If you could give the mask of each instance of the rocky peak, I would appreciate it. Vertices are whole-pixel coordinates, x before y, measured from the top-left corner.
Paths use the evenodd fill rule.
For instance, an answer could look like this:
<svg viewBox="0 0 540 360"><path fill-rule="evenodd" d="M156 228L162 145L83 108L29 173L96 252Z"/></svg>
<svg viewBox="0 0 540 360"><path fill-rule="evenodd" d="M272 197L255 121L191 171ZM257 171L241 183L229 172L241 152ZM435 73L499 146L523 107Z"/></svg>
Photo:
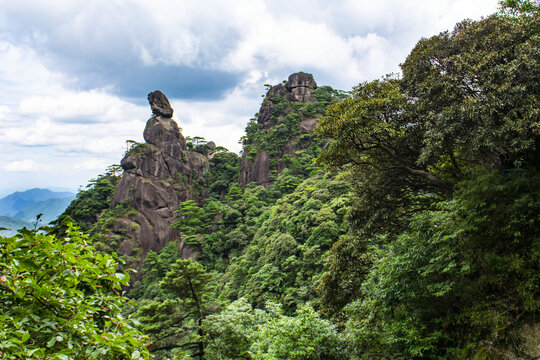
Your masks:
<svg viewBox="0 0 540 360"><path fill-rule="evenodd" d="M179 130L178 126L174 120L170 118L165 118L161 116L154 116L148 121L144 130L143 136L146 142L162 148L164 145L170 143L179 143L181 147L185 148L185 140Z"/></svg>
<svg viewBox="0 0 540 360"><path fill-rule="evenodd" d="M294 101L305 102L312 102L315 100L314 95L314 90L318 87L312 75L307 73L299 72L290 75L287 82L285 84L286 89L290 92L294 100Z"/></svg>
<svg viewBox="0 0 540 360"><path fill-rule="evenodd" d="M262 125L261 131L270 134L273 128L288 115L275 110L283 107L283 99L294 103L301 102L316 102L315 91L317 85L312 75L307 73L300 72L291 74L286 82L271 87L268 91L259 111L257 122ZM299 135L311 133L318 121L314 118L307 118L300 121L298 126L299 134L291 138L280 150L278 156L271 159L269 154L263 149L259 149L255 156L250 156L248 152L244 151L241 164L240 183L243 186L251 182L266 186L272 184L271 179L272 171L278 174L287 166L281 160L284 155L293 155L303 146L309 146L310 142L306 141L302 146L299 142ZM276 164L274 170L272 166L272 159Z"/></svg>
<svg viewBox="0 0 540 360"><path fill-rule="evenodd" d="M149 250L158 251L169 242L178 239L178 233L170 224L178 207L179 203L194 198L190 188L191 183L208 170L208 161L206 157L198 153L186 151L186 142L177 124L172 118L173 111L166 96L161 91L154 91L147 96L154 116L149 119L143 133L146 143L138 145L127 152L121 162L124 172L117 186L113 199L113 205L123 204L131 209L111 230L123 238L117 252L132 256L135 250L142 252L142 260ZM140 269L141 263L129 265Z"/></svg>
<svg viewBox="0 0 540 360"><path fill-rule="evenodd" d="M154 116L147 122L143 135L146 142L155 146L163 150L171 156L175 157L179 157L178 148L185 151L185 140L180 132L177 124L172 118L173 110L166 96L161 91L157 90L148 94L148 99Z"/></svg>
<svg viewBox="0 0 540 360"><path fill-rule="evenodd" d="M167 118L172 118L173 110L166 96L161 92L161 91L157 90L148 94L148 100L152 109L152 113L156 116L161 116Z"/></svg>
<svg viewBox="0 0 540 360"><path fill-rule="evenodd" d="M312 75L307 73L299 72L297 73L291 74L288 78L288 80L285 85L288 90L291 90L298 87L306 87L317 88L317 85Z"/></svg>
<svg viewBox="0 0 540 360"><path fill-rule="evenodd" d="M315 102L314 90L318 87L312 75L307 73L300 72L291 74L286 82L271 87L268 91L259 112L258 122L262 124L265 130L267 130L274 125L276 119L272 116L275 103L276 105L275 97L286 97L289 101L300 102Z"/></svg>

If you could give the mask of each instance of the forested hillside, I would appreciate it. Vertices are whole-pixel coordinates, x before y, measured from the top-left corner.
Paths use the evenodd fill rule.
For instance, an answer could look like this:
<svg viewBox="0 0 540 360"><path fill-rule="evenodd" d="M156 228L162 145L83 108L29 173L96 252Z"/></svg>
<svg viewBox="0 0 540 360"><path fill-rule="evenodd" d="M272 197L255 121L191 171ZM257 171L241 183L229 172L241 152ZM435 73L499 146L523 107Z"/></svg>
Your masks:
<svg viewBox="0 0 540 360"><path fill-rule="evenodd" d="M267 90L259 112L247 124L241 157L201 137L185 138L172 118L173 110L163 93L148 95L153 114L144 132L145 143L132 143L120 166L113 166L83 189L46 235L28 230L0 242L0 308L14 320L0 324L0 351L12 360L35 354L59 358L120 359L153 357L160 359L534 359L540 357L540 117L538 108L540 89L540 23L538 2L506 1L499 13L478 21L462 21L451 30L418 42L401 66L402 73L359 84L348 93L317 84L311 74L297 73ZM46 245L62 256L60 267L33 262L44 254L31 251L47 252ZM62 280L66 291L58 295L41 283ZM130 280L115 272L135 268ZM49 270L43 279L35 271L42 266ZM87 309L83 319L76 302ZM130 302L120 295L120 284ZM82 235L72 224L89 234Z"/></svg>

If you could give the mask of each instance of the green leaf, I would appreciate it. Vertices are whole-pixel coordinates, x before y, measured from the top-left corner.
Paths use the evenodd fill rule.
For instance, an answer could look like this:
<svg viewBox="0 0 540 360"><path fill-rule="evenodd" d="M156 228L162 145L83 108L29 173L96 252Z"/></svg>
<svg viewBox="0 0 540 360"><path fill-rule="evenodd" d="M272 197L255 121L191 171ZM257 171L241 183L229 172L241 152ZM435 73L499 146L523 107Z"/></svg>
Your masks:
<svg viewBox="0 0 540 360"><path fill-rule="evenodd" d="M27 332L26 332L22 335L21 342L24 343L30 338L30 334Z"/></svg>
<svg viewBox="0 0 540 360"><path fill-rule="evenodd" d="M56 343L56 338L54 337L55 338L51 338L47 343L47 347L49 347L49 348L54 346Z"/></svg>

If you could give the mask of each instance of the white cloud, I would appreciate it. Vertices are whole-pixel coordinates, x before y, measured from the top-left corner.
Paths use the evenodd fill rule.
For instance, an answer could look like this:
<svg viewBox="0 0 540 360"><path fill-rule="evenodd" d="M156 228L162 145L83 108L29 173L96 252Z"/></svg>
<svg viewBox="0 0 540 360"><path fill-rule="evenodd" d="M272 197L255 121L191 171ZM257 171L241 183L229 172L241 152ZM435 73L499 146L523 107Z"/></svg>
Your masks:
<svg viewBox="0 0 540 360"><path fill-rule="evenodd" d="M262 100L261 96L264 92L265 79L260 72L255 71L250 73L245 82L226 95L223 99L216 101L203 101L171 100L172 105L175 110L174 118L182 129L184 136L204 136L208 141L212 140L218 145L224 146L231 151L238 152L242 149L238 141L244 133L244 129L248 121L258 110ZM276 79L277 83L283 79Z"/></svg>
<svg viewBox="0 0 540 360"><path fill-rule="evenodd" d="M138 62L144 64L184 65L209 69L221 69L245 72L260 69L271 72L286 69L302 70L307 67L328 73L338 68L342 82L332 85L349 87L367 78L381 75L378 71L388 72L397 70L397 65L421 36L429 36L452 27L454 23L466 17L477 18L495 11L497 0L479 0L472 3L467 0L400 0L382 0L377 2L361 0L312 1L300 0L277 0L207 1L202 5L196 2L166 0L149 2L144 0L124 2L97 1L77 3L38 1L15 3L5 0L3 6L7 21L3 30L16 32L14 37L44 50L48 64L54 66L53 60L63 59L61 66L65 66L67 58L73 60L75 68L89 65L83 63L126 64ZM370 44L363 54L354 50L360 41ZM374 55L375 51L386 56Z"/></svg>
<svg viewBox="0 0 540 360"><path fill-rule="evenodd" d="M9 179L1 179L0 188L36 185L74 187L95 176L109 164L119 162L125 149L125 139L141 141L145 122L151 114L145 99L122 98L116 92L123 84L106 81L107 77L130 70L130 66L154 65L163 69L162 78L173 77L176 64L197 69L242 73L242 80L227 91L222 99L197 100L171 99L177 120L185 135L199 135L235 151L240 151L239 139L247 122L259 108L265 83L276 84L295 71L313 72L317 83L347 90L358 83L400 70L398 66L421 36L430 36L447 29L466 17L476 18L493 13L498 0L381 0L376 2L364 0L241 0L196 2L192 1L155 0L67 2L62 0L24 1L0 0L0 154L0 167L12 172ZM17 173L9 169L26 169L25 176L17 177ZM92 82L99 74L106 83Z"/></svg>
<svg viewBox="0 0 540 360"><path fill-rule="evenodd" d="M26 172L28 171L37 169L36 163L32 160L20 160L18 161L14 161L9 163L4 167L6 171L11 172Z"/></svg>
<svg viewBox="0 0 540 360"><path fill-rule="evenodd" d="M142 115L142 108L138 107L115 96L114 97L102 90L95 90L78 92L68 91L65 90L56 95L40 95L23 98L18 105L18 111L19 115L38 116L44 113L58 121L89 123L109 123L133 116Z"/></svg>
<svg viewBox="0 0 540 360"><path fill-rule="evenodd" d="M0 98L2 98L3 105L12 105L17 103L21 96L30 95L38 95L51 94L60 91L68 81L61 73L49 70L42 62L35 50L32 49L25 45L15 45L0 39L0 85Z"/></svg>
<svg viewBox="0 0 540 360"><path fill-rule="evenodd" d="M75 164L75 169L90 170L97 170L104 171L110 164L103 160L105 159L94 158L90 158L76 165Z"/></svg>
<svg viewBox="0 0 540 360"><path fill-rule="evenodd" d="M144 125L144 121L129 121L125 118L121 119L115 119L119 122L106 127L98 123L81 124L73 123L65 123L54 121L50 118L46 117L41 117L34 121L29 120L27 123L10 127L0 131L0 142L14 146L39 147L52 147L61 153L72 152L101 154L108 153L118 153L122 149L123 145L128 138L140 139Z"/></svg>
<svg viewBox="0 0 540 360"><path fill-rule="evenodd" d="M4 105L0 105L0 120L5 118L10 111L10 109L9 107Z"/></svg>

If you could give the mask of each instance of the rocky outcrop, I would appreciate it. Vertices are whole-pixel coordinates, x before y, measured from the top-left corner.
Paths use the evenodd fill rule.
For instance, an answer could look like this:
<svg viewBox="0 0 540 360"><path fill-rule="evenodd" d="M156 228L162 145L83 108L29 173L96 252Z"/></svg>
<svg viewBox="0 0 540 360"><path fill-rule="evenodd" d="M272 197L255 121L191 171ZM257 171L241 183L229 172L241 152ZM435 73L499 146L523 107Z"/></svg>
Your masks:
<svg viewBox="0 0 540 360"><path fill-rule="evenodd" d="M286 97L288 100L296 102L311 102L315 101L314 90L318 87L312 75L310 74L300 72L290 75L287 82L271 87L267 93L259 111L258 122L263 125L263 129L267 131L276 124L276 119L272 117L274 107L276 104L276 96Z"/></svg>
<svg viewBox="0 0 540 360"><path fill-rule="evenodd" d="M167 118L172 118L173 110L167 98L161 91L158 90L153 92L148 95L148 99L151 106L152 112L155 116L159 116Z"/></svg>
<svg viewBox="0 0 540 360"><path fill-rule="evenodd" d="M300 130L301 134L308 134L312 132L317 124L318 124L318 121L315 119L305 119L300 122Z"/></svg>
<svg viewBox="0 0 540 360"><path fill-rule="evenodd" d="M260 185L267 186L271 184L270 175L270 158L268 154L263 150L258 152L253 162L249 158L245 153L242 158L241 165L240 183L242 187L251 182L255 182Z"/></svg>
<svg viewBox="0 0 540 360"><path fill-rule="evenodd" d="M274 116L274 110L281 98L285 98L290 101L306 103L316 101L314 93L317 85L312 75L306 73L300 72L289 75L287 82L271 87L268 91L258 114L257 121L261 126L261 131L268 133L274 125L275 127L282 117L278 117ZM280 159L285 155L294 155L301 145L298 137L293 137L287 141L280 151L280 153L275 162L275 168L271 167L271 160L269 156L264 150L260 150L255 154L251 154L247 151L244 151L241 162L240 185L244 186L251 182L255 182L260 185L268 186L272 183L271 178L273 169L278 175L287 165ZM301 121L299 125L299 130L300 134L308 134L312 132L318 121L312 117Z"/></svg>
<svg viewBox="0 0 540 360"><path fill-rule="evenodd" d="M172 117L173 111L166 96L159 91L149 93L148 99L154 116L148 120L143 134L146 143L134 146L120 162L124 172L117 186L113 199L113 205L125 204L130 210L126 216L118 221L112 230L115 234L121 234L123 239L118 248L119 253L131 255L137 248L141 256L140 262L132 265L139 268L148 250L158 251L169 242L178 239L178 233L170 224L174 217L174 211L178 209L179 203L193 198L189 185L208 170L208 160L202 154L186 152L186 141Z"/></svg>
<svg viewBox="0 0 540 360"><path fill-rule="evenodd" d="M317 85L312 75L304 73L296 73L289 76L288 80L285 84L286 89L291 92L291 97L294 101L305 102L312 102L315 100L313 90L317 88Z"/></svg>

